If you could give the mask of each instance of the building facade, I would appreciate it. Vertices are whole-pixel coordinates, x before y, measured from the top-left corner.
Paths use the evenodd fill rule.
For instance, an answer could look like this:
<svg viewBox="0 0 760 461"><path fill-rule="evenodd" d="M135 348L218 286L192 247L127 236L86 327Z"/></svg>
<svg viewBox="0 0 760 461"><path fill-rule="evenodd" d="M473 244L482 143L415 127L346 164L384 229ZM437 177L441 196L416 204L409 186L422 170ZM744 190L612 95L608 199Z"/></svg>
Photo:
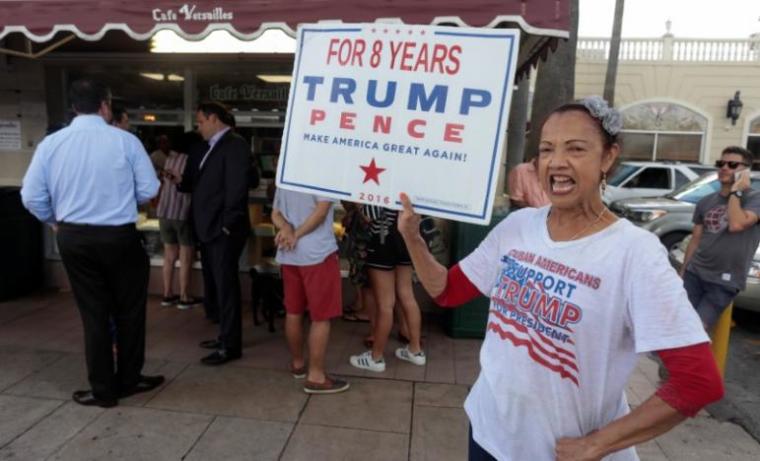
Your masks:
<svg viewBox="0 0 760 461"><path fill-rule="evenodd" d="M757 157L756 162L760 162L760 33L745 40L681 39L667 34L659 39L624 39L621 44L615 95L615 104L624 115L623 156L628 159L685 161L712 163L718 158L722 149L730 144L748 147ZM578 98L603 93L609 47L609 39L580 38L578 42L575 93ZM737 119L728 118L729 100L734 100L737 93L742 107Z"/></svg>

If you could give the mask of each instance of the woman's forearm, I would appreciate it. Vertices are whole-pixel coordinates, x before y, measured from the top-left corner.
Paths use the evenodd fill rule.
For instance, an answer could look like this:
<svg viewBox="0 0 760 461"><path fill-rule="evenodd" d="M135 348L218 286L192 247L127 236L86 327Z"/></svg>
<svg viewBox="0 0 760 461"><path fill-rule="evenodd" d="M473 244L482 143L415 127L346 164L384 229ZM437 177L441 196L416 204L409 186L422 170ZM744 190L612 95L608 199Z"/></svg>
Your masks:
<svg viewBox="0 0 760 461"><path fill-rule="evenodd" d="M633 410L627 415L613 422L592 436L605 448L604 455L638 444L648 441L668 431L686 419L684 415L654 394L641 405Z"/></svg>
<svg viewBox="0 0 760 461"><path fill-rule="evenodd" d="M435 298L445 290L446 286L448 272L445 266L440 264L429 250L425 241L418 233L416 236L410 237L404 236L404 240L418 278L430 296Z"/></svg>
<svg viewBox="0 0 760 461"><path fill-rule="evenodd" d="M686 419L686 417L657 396L653 396L625 416L614 421L597 431L584 437L560 439L557 444L557 461L576 459L598 460L612 453L650 440L668 431Z"/></svg>

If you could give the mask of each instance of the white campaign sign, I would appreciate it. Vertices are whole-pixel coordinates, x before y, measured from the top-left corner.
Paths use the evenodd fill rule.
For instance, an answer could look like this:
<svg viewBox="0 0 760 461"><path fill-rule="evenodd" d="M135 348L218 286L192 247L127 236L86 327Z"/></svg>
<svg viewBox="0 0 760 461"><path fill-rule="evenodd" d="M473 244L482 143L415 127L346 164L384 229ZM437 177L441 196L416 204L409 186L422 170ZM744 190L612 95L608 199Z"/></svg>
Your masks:
<svg viewBox="0 0 760 461"><path fill-rule="evenodd" d="M511 98L520 33L514 30L377 24L302 25L297 32L298 42L277 178L277 187L358 202L400 209L399 192L408 192L417 212L460 221L486 224L490 219Z"/></svg>

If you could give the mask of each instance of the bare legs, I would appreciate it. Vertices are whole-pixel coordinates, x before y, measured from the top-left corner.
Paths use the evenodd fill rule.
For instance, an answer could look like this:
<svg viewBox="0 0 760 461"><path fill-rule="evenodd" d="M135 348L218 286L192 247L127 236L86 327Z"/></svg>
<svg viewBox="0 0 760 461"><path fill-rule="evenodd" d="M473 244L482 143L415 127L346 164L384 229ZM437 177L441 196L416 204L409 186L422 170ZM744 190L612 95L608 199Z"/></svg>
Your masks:
<svg viewBox="0 0 760 461"><path fill-rule="evenodd" d="M420 309L413 292L412 279L412 266L397 266L395 270L396 280L395 286L397 299L399 300L404 315L399 317L400 328L403 333L403 321L406 321L406 331L409 341L409 350L413 353L417 353L421 351L420 339L421 333L421 316Z"/></svg>
<svg viewBox="0 0 760 461"><path fill-rule="evenodd" d="M189 288L192 268L192 264L194 248L190 246L171 244L164 244L164 257L162 270L163 282L163 294L164 298L168 298L172 297L174 293L173 286L174 271L177 259L180 261L179 280L179 288L180 300L184 301L189 299Z"/></svg>
<svg viewBox="0 0 760 461"><path fill-rule="evenodd" d="M179 246L175 244L164 244L164 255L162 271L163 281L163 294L164 298L169 298L173 296L173 280L175 264L178 258L179 250Z"/></svg>
<svg viewBox="0 0 760 461"><path fill-rule="evenodd" d="M309 362L307 380L320 383L325 381L325 357L330 331L330 320L325 321L312 321L310 326L308 339L309 353ZM302 368L305 364L304 347L304 336L303 315L299 314L287 314L285 327L286 338L292 359L292 365L294 369Z"/></svg>
<svg viewBox="0 0 760 461"><path fill-rule="evenodd" d="M186 301L190 299L189 292L190 278L191 280L192 265L194 250L194 246L180 245L179 248L180 270L179 282L180 294L180 301Z"/></svg>
<svg viewBox="0 0 760 461"><path fill-rule="evenodd" d="M379 360L383 355L393 323L393 312L397 299L403 312L403 316L399 316L402 327L405 319L408 338L410 339L409 350L413 353L421 352L420 341L421 319L420 310L413 293L412 282L412 266L398 266L392 271L385 271L369 268L369 275L377 307L374 334L374 342L372 350L372 360Z"/></svg>

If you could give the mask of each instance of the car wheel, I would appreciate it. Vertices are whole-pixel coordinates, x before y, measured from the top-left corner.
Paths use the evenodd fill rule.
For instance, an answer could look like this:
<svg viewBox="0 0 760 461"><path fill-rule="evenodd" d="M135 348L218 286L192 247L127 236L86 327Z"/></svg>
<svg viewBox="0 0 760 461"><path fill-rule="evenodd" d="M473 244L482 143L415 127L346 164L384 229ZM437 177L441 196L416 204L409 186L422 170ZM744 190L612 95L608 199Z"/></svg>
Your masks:
<svg viewBox="0 0 760 461"><path fill-rule="evenodd" d="M683 239L690 234L683 232L675 232L664 235L660 239L661 241L668 251L669 252L675 248L680 244Z"/></svg>

